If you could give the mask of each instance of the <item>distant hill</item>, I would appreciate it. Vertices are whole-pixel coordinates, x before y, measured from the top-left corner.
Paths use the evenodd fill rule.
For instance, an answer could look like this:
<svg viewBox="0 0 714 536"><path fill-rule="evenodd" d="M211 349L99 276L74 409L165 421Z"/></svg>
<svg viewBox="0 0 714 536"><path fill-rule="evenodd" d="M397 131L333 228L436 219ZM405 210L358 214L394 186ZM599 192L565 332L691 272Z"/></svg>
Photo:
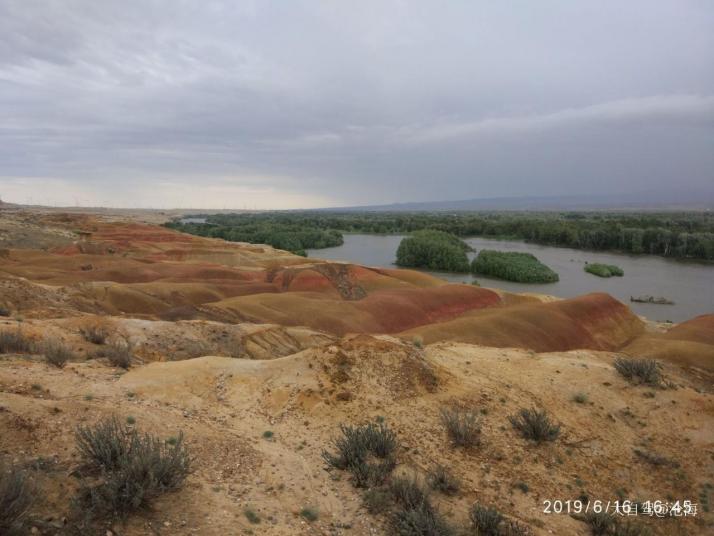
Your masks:
<svg viewBox="0 0 714 536"><path fill-rule="evenodd" d="M714 210L714 192L644 192L619 195L608 194L596 195L479 198L460 200L397 203L380 205L337 207L321 209L327 211L376 211L385 212L436 211L472 211L495 210L612 210L620 209L625 210Z"/></svg>

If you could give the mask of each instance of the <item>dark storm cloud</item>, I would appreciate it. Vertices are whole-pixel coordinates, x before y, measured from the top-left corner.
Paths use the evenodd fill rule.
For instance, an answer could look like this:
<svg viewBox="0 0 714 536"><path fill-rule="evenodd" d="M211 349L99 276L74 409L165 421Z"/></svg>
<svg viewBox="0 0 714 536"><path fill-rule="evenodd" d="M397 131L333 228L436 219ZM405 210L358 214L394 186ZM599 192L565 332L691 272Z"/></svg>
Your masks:
<svg viewBox="0 0 714 536"><path fill-rule="evenodd" d="M0 196L15 201L153 206L290 207L497 196L628 191L668 187L714 190L714 7L706 1L558 2L364 2L72 1L1 0L0 15Z"/></svg>

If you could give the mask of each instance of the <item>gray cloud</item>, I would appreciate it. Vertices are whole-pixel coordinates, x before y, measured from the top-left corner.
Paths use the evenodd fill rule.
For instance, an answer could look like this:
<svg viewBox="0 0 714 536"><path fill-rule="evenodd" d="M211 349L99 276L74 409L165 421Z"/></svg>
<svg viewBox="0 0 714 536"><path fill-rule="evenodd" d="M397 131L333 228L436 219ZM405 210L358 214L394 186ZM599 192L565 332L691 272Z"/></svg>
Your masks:
<svg viewBox="0 0 714 536"><path fill-rule="evenodd" d="M0 9L0 196L17 201L156 206L293 207L511 195L636 191L647 187L714 190L714 7L701 0L610 2L431 2L369 1L356 3L309 0L292 2L172 1L4 0Z"/></svg>

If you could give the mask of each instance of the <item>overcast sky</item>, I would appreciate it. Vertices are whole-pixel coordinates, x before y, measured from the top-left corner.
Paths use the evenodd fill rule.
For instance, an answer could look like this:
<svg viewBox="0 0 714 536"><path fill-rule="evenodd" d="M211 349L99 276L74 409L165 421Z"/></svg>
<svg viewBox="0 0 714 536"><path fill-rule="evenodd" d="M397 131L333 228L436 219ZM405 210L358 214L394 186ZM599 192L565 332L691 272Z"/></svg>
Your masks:
<svg viewBox="0 0 714 536"><path fill-rule="evenodd" d="M632 192L649 188L714 191L714 3L710 0L476 1L356 0L350 1L0 0L0 195L4 200L25 203L158 207L292 208L489 197Z"/></svg>

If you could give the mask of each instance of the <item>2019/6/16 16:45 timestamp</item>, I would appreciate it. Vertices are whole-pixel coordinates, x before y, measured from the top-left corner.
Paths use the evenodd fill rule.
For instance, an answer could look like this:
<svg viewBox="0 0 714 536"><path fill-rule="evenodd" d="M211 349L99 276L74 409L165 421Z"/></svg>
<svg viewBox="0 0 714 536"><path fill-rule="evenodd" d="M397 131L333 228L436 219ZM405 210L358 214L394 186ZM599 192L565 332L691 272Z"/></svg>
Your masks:
<svg viewBox="0 0 714 536"><path fill-rule="evenodd" d="M698 504L690 500L675 500L671 501L661 500L651 500L639 502L628 500L592 500L584 501L577 499L573 500L545 499L543 503L543 512L547 514L565 514L608 513L613 515L628 516L673 517L689 517L696 516L698 511Z"/></svg>

